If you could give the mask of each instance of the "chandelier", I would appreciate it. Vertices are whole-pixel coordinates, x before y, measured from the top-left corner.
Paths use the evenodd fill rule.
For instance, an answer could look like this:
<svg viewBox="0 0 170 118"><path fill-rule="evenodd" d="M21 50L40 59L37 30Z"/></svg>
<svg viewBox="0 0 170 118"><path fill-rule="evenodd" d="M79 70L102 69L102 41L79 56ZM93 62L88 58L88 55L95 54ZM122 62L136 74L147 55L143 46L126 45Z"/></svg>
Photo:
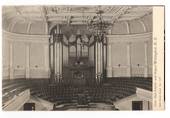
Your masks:
<svg viewBox="0 0 170 118"><path fill-rule="evenodd" d="M105 12L101 10L98 10L96 14L97 15L93 17L88 24L88 29L92 31L93 32L95 36L97 36L99 40L102 40L107 32L112 26L112 23L105 21L104 20L102 14Z"/></svg>

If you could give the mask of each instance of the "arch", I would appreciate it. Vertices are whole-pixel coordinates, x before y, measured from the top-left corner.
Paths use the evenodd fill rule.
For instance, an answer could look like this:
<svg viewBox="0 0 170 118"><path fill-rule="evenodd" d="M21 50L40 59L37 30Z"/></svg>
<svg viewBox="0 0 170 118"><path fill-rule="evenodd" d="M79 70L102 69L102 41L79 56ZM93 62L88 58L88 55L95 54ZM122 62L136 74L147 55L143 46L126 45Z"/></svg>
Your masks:
<svg viewBox="0 0 170 118"><path fill-rule="evenodd" d="M141 20L139 20L139 21L143 28L144 32L148 32L147 31L146 27L143 21Z"/></svg>
<svg viewBox="0 0 170 118"><path fill-rule="evenodd" d="M71 47L70 45L69 51L69 55L72 57L76 57L76 47L72 45Z"/></svg>
<svg viewBox="0 0 170 118"><path fill-rule="evenodd" d="M29 34L31 26L31 24L33 23L29 22L27 28L27 32L26 30L27 34Z"/></svg>
<svg viewBox="0 0 170 118"><path fill-rule="evenodd" d="M16 20L13 22L12 22L9 28L9 31L12 32L13 32L13 30L18 21Z"/></svg>
<svg viewBox="0 0 170 118"><path fill-rule="evenodd" d="M130 34L130 30L129 23L130 22L126 21L125 22L127 29L127 34Z"/></svg>

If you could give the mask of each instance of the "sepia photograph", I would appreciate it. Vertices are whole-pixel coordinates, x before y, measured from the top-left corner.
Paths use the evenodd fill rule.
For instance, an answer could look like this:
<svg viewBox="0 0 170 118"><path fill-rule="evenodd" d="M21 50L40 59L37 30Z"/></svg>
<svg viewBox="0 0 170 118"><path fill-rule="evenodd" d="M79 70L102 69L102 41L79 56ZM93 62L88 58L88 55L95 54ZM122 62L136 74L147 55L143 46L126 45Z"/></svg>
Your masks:
<svg viewBox="0 0 170 118"><path fill-rule="evenodd" d="M164 7L160 5L158 10L158 6L144 5L33 5L20 5L2 6L2 110L5 111L124 111L143 110L148 111L157 109L164 110L164 103L165 99L164 90L164 59L164 49L160 54L159 50L164 48ZM162 14L162 17L157 16ZM163 27L160 27L161 23Z"/></svg>

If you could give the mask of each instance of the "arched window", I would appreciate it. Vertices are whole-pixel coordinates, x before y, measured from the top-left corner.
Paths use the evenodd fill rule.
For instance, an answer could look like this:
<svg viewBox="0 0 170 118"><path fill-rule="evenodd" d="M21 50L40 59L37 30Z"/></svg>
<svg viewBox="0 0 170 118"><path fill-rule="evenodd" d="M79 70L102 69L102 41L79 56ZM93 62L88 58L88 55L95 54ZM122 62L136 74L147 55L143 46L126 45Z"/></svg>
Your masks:
<svg viewBox="0 0 170 118"><path fill-rule="evenodd" d="M70 57L76 57L76 47L74 46L70 46L70 51L69 49L70 53Z"/></svg>
<svg viewBox="0 0 170 118"><path fill-rule="evenodd" d="M79 37L77 40L77 56L79 59L82 55L82 43Z"/></svg>

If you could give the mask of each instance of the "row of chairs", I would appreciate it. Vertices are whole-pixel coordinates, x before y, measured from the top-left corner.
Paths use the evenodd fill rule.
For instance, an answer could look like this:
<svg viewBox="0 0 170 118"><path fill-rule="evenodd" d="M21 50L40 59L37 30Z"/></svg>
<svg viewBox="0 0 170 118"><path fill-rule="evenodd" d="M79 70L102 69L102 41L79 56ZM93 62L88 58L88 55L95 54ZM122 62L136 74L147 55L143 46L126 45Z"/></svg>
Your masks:
<svg viewBox="0 0 170 118"><path fill-rule="evenodd" d="M29 87L25 86L27 83L26 79L17 79L15 80L3 80L2 83L2 99L3 97L2 102L2 103L4 106L6 102L10 100L15 96L19 94L23 91L27 89Z"/></svg>
<svg viewBox="0 0 170 118"><path fill-rule="evenodd" d="M48 79L25 79L7 80L3 80L2 84L3 98L3 102L4 102L10 99L15 95L28 88L30 88L32 96L33 95L35 95L47 100L55 102L56 101L61 100L70 101L74 101L77 99L77 95L81 93L86 94L91 101L100 100L105 100L110 99L115 100L134 94L136 90L136 87L144 88L145 89L152 90L152 79L150 78L108 78L110 79L105 79L104 83L99 85L98 84L94 84L90 86L77 86L66 84L60 84L50 85Z"/></svg>
<svg viewBox="0 0 170 118"><path fill-rule="evenodd" d="M44 85L42 88L36 89L36 95L38 95L38 96L51 101L52 99L52 102L56 100L66 100L70 101L72 100L76 100L77 95L81 93L87 94L89 97L91 101L99 100L116 99L115 97L120 98L125 97L127 96L135 93L135 88L127 88L111 87L113 86L107 87L101 87L101 85L99 89L99 87L84 87L76 88L72 87L64 88L60 87L60 88L56 86L56 87L54 86L50 88L49 86L44 87Z"/></svg>
<svg viewBox="0 0 170 118"><path fill-rule="evenodd" d="M138 87L149 90L152 90L152 78L137 78L139 77L135 78L136 77L132 78L110 78L106 80L106 82L112 84L112 86L119 86L124 85L129 86Z"/></svg>
<svg viewBox="0 0 170 118"><path fill-rule="evenodd" d="M34 79L27 79L23 78L21 79L14 79L10 80L6 79L8 80L3 80L2 83L2 95L3 99L2 100L3 105L8 101L14 97L15 96L19 94L23 91L29 88L34 89L36 86L38 90L39 87L37 85L41 86L43 82L44 83L48 84L45 80L45 79L36 80Z"/></svg>

